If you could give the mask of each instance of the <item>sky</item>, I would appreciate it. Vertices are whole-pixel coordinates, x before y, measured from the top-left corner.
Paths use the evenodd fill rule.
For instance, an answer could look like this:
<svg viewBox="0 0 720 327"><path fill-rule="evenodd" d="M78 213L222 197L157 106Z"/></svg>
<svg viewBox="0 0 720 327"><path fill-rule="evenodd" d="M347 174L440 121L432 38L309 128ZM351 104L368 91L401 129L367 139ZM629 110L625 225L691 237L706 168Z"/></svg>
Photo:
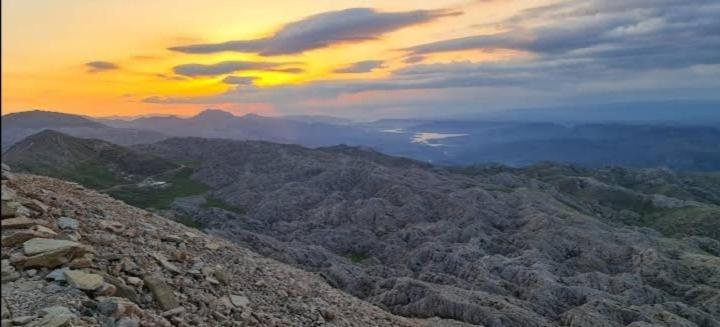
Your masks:
<svg viewBox="0 0 720 327"><path fill-rule="evenodd" d="M330 0L294 1L277 0L261 1L219 0L215 1L127 0L31 0L2 2L2 113L39 109L95 116L128 116L158 114L192 115L207 108L223 109L237 114L254 113L265 115L305 114L367 119L391 117L432 117L516 108L541 107L610 102L683 100L720 100L720 1L714 0L514 0L352 1Z"/></svg>

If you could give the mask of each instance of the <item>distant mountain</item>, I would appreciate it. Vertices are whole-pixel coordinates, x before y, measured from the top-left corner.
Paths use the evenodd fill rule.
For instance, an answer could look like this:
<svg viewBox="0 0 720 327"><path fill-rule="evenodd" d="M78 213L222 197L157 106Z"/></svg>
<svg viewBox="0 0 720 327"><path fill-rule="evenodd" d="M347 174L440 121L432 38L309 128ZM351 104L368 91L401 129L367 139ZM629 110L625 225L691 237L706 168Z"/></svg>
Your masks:
<svg viewBox="0 0 720 327"><path fill-rule="evenodd" d="M127 121L104 121L114 127L131 128L149 130L168 135L182 137L222 138L240 140L262 140L280 143L299 144L312 147L342 144L371 144L380 143L380 138L376 133L364 129L324 122L319 122L325 119L273 117L268 117L252 114L237 116L220 110L208 109L192 117L187 118L173 117L153 117L143 118Z"/></svg>
<svg viewBox="0 0 720 327"><path fill-rule="evenodd" d="M46 129L53 129L76 137L101 139L122 145L155 142L167 138L166 136L154 131L128 128L113 128L81 116L54 112L36 110L9 114L2 116L2 151L6 150L12 145L28 136L32 135Z"/></svg>
<svg viewBox="0 0 720 327"><path fill-rule="evenodd" d="M76 138L53 130L46 130L30 136L10 147L3 155L3 161L11 165L17 170L75 181L93 187L108 187L120 184L139 181L147 177L162 173L178 167L177 165L155 156L146 154L101 140Z"/></svg>
<svg viewBox="0 0 720 327"><path fill-rule="evenodd" d="M643 168L666 167L678 170L701 171L720 171L720 127L697 125L646 123L578 123L566 124L544 121L487 121L465 120L388 119L367 123L355 123L346 125L283 117L266 117L253 114L238 116L219 110L206 110L193 117L148 117L131 120L101 120L103 124L76 116L42 112L18 113L3 117L3 149L27 136L48 127L78 137L103 139L121 145L150 143L170 137L196 137L241 140L258 140L315 147L345 145L369 147L384 153L442 165L466 165L493 162L514 166L525 166L544 161L552 161L594 167L617 165Z"/></svg>
<svg viewBox="0 0 720 327"><path fill-rule="evenodd" d="M338 117L317 115L285 115L280 118L296 121L310 123L320 123L340 125L349 125L353 123L353 120Z"/></svg>
<svg viewBox="0 0 720 327"><path fill-rule="evenodd" d="M441 119L499 121L530 122L552 122L566 124L599 123L623 123L673 125L696 125L720 127L720 101L703 101L673 100L675 101L651 102L633 102L596 104L520 109L515 109L474 114L458 115Z"/></svg>
<svg viewBox="0 0 720 327"><path fill-rule="evenodd" d="M705 126L638 125L634 124L580 124L569 126L546 122L516 122L385 120L365 125L379 132L385 131L397 136L404 137L409 141L423 135L438 137L438 141L423 143L418 146L404 146L396 143L376 145L376 149L389 154L400 155L444 165L466 165L485 162L494 162L514 166L525 166L544 161L550 161L577 164L589 167L599 167L607 165L617 165L635 167L667 167L680 170L705 171L720 171L720 128ZM444 134L454 136L443 138Z"/></svg>

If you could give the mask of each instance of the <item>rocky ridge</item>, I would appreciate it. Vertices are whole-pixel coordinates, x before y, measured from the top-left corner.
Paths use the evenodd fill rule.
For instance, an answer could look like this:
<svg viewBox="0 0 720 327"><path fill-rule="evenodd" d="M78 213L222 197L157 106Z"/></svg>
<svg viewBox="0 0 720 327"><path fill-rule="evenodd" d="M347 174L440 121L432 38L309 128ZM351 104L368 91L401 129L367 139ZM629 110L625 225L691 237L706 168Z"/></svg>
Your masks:
<svg viewBox="0 0 720 327"><path fill-rule="evenodd" d="M443 320L412 320L396 316L332 288L319 277L266 258L228 242L123 203L79 185L50 178L13 173L3 164L2 200L2 326L321 326L396 326L457 325Z"/></svg>
<svg viewBox="0 0 720 327"><path fill-rule="evenodd" d="M717 327L720 314L720 243L709 234L680 233L663 235L658 230L617 221L642 216L647 209L660 212L671 209L716 211L714 203L699 203L707 196L682 199L643 193L582 177L567 180L580 188L507 171L462 174L401 158L395 158L364 149L343 146L317 149L268 143L185 138L172 139L139 148L171 160L194 160L201 162L192 178L211 186L209 195L243 210L238 212L203 206L203 196L179 199L173 204L173 212L195 218L209 231L266 255L321 274L330 284L397 314L414 317L436 316L490 326L641 326L645 325ZM708 229L717 228L719 221L708 217ZM603 190L588 194L576 190Z"/></svg>

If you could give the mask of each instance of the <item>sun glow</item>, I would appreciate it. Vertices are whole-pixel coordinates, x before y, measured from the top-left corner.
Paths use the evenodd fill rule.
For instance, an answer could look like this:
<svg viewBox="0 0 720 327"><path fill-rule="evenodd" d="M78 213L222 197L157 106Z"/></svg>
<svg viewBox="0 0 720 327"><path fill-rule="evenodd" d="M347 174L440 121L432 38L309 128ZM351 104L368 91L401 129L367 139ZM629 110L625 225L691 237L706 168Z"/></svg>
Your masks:
<svg viewBox="0 0 720 327"><path fill-rule="evenodd" d="M90 115L131 115L153 113L190 114L210 105L196 104L175 105L145 102L149 97L196 97L223 93L235 87L222 81L227 76L252 77L255 87L268 88L289 84L300 84L321 80L346 80L351 79L378 80L388 77L396 69L407 66L402 49L433 40L475 33L482 28L473 26L482 21L490 22L508 15L527 5L520 1L501 6L497 2L431 1L400 2L374 1L362 2L364 6L383 12L441 9L462 10L463 14L452 19L441 18L383 34L376 39L332 45L289 55L265 56L249 53L222 52L209 54L191 54L169 51L169 47L188 44L225 42L229 40L254 39L270 36L287 23L297 21L314 14L353 7L353 3L327 0L310 2L274 1L265 5L239 1L217 1L210 5L203 1L152 1L130 6L123 1L66 2L46 0L42 1L2 1L2 112L6 113L39 108ZM265 69L238 71L208 76L184 76L174 72L172 67L190 63L210 65L225 61L261 61L285 63L294 70L284 71ZM481 61L503 60L523 55L515 52L501 50L490 52L468 51L436 54L423 59L423 63L439 63L462 60ZM365 60L383 60L382 66L364 73L341 74L333 72L338 68ZM235 105L228 103L223 106L268 112L269 104ZM113 63L117 68L93 70L84 64L94 61Z"/></svg>

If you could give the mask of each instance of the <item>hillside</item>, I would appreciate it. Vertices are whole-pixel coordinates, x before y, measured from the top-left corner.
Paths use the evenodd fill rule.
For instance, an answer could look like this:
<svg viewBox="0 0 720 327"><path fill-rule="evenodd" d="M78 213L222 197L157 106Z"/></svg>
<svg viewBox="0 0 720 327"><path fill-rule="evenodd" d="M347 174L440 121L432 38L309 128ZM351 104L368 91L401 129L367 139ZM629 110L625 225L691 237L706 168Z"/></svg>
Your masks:
<svg viewBox="0 0 720 327"><path fill-rule="evenodd" d="M391 315L382 310L336 290L316 276L263 257L229 242L181 225L74 184L44 177L9 173L4 166L2 186L3 213L2 218L2 325L53 326L316 326L446 326L455 324L437 319L427 320L411 320Z"/></svg>
<svg viewBox="0 0 720 327"><path fill-rule="evenodd" d="M543 163L524 168L511 168L502 166L484 165L451 169L456 172L489 178L510 173L526 185L534 180L546 183L556 191L556 198L575 209L587 214L596 216L608 221L635 226L650 227L668 236L679 237L703 235L720 241L720 174L711 172L705 173L678 172L667 169L636 169L620 167L609 167L594 169L550 163Z"/></svg>
<svg viewBox="0 0 720 327"><path fill-rule="evenodd" d="M713 198L717 185L703 177L707 185L678 183L683 177L664 178L642 179L643 171L627 170L625 179L603 171L563 172L563 167L554 173L504 167L459 171L388 156L368 149L342 146L316 149L262 142L181 138L135 147L170 160L190 160L198 162L192 178L209 186L208 194L176 199L169 214L193 217L204 230L251 248L263 254L321 274L330 284L397 314L413 317L437 316L487 326L616 326L651 324L661 325L714 326L718 323L720 290L720 243L715 232L720 229ZM217 200L227 203L227 208L206 205ZM694 221L683 218L699 219L705 225L693 227ZM701 210L708 216L698 217L693 211ZM685 220L679 222L672 217L673 212ZM655 214L668 214L645 222ZM632 178L646 181L632 184Z"/></svg>
<svg viewBox="0 0 720 327"><path fill-rule="evenodd" d="M76 138L56 131L46 130L36 134L32 135L14 145L4 153L3 160L17 169L35 173L79 182L90 187L105 188L121 184L141 181L148 177L157 175L179 167L177 165L158 157L142 153L101 140Z"/></svg>
<svg viewBox="0 0 720 327"><path fill-rule="evenodd" d="M114 128L81 116L47 111L36 110L2 115L2 152L6 151L14 144L29 136L47 129L59 131L76 137L100 139L122 145L126 145L155 142L166 138L166 136L153 131L128 128Z"/></svg>

